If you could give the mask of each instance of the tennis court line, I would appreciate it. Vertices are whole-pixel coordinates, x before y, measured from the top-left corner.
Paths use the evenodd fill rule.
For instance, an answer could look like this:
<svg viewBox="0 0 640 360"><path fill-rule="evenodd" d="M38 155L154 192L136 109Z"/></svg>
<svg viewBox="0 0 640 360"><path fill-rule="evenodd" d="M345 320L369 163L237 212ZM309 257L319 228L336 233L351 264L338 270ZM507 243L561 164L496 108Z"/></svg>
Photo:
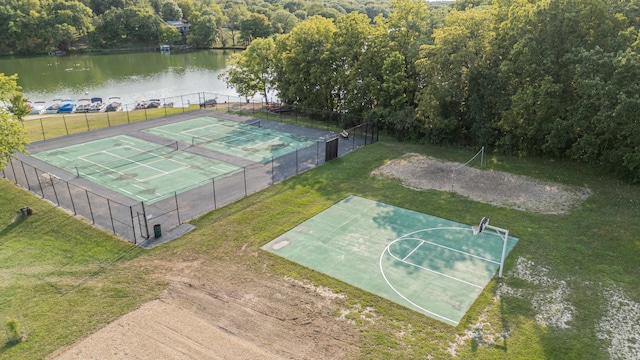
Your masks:
<svg viewBox="0 0 640 360"><path fill-rule="evenodd" d="M164 176L183 169L188 168L188 166L184 166L180 168L168 172L158 169L147 164L144 164L126 157L115 154L105 150L105 151L96 152L78 157L81 160L103 169L106 176L115 178L108 173L116 173L122 175L126 175L125 173L114 168L102 165L91 160L85 159L86 156L97 154L109 154L107 155L129 162L125 165L133 164L137 164L137 166L132 167L128 167L124 170L130 171L138 167L144 167L153 170L159 174L143 179L133 178L140 182L146 181L160 176ZM155 155L156 159L155 161L149 162L151 163L163 161L174 161L163 156ZM133 149L139 152L143 150L130 146L124 146L114 149L122 149L126 147ZM96 180L98 179L88 174L83 174L83 176ZM179 164L186 165L186 164L178 162Z"/></svg>

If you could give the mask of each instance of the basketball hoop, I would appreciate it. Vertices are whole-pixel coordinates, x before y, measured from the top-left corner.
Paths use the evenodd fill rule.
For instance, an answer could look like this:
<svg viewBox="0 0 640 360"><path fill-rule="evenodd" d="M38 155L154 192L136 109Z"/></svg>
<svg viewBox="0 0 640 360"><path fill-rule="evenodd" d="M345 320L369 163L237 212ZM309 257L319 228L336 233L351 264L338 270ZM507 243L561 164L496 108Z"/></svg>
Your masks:
<svg viewBox="0 0 640 360"><path fill-rule="evenodd" d="M483 217L480 222L478 226L472 226L473 234L476 235L482 232L485 228L489 221L490 220L485 217Z"/></svg>
<svg viewBox="0 0 640 360"><path fill-rule="evenodd" d="M500 264L499 273L499 277L502 278L503 271L506 252L507 243L509 235L509 230L500 228L495 226L489 225L489 219L483 217L480 222L478 226L472 226L473 234L476 235L482 232L486 229L493 230L496 234L496 235L500 236L503 241L503 246L501 259Z"/></svg>

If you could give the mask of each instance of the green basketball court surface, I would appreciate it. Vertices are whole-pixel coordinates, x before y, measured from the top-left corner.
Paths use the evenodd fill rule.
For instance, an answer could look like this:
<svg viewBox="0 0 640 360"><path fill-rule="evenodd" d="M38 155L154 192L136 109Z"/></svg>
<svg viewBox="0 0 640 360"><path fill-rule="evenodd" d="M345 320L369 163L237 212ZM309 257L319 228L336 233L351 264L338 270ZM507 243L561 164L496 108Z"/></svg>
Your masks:
<svg viewBox="0 0 640 360"><path fill-rule="evenodd" d="M165 138L183 142L202 147L225 154L257 162L265 162L295 151L300 148L304 148L314 145L316 141L308 138L272 129L263 128L258 125L250 125L234 121L205 116L167 125L146 129L145 132Z"/></svg>
<svg viewBox="0 0 640 360"><path fill-rule="evenodd" d="M31 156L92 181L136 200L153 203L173 194L177 191L184 191L190 187L219 176L232 174L241 170L241 168L221 161L182 151L177 150L177 144L165 146L126 135L120 135L38 153Z"/></svg>
<svg viewBox="0 0 640 360"><path fill-rule="evenodd" d="M350 196L265 245L263 249L343 281L451 325L456 326L484 288L499 269L504 242L502 237L487 230L474 236L471 226L354 196ZM506 254L512 250L519 239L509 236L506 246Z"/></svg>

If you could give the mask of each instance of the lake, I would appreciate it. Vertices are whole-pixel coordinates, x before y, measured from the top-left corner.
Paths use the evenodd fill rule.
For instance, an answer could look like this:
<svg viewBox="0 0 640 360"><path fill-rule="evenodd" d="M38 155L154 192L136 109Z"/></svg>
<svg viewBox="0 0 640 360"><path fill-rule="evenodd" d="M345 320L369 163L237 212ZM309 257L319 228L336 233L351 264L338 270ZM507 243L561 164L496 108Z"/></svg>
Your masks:
<svg viewBox="0 0 640 360"><path fill-rule="evenodd" d="M124 103L134 103L137 98L162 98L204 92L225 96L237 96L235 90L227 88L225 83L218 79L232 50L204 50L200 51L179 52L173 51L169 54L158 52L99 54L82 54L63 56L46 56L21 58L15 57L0 58L0 72L6 75L19 74L18 83L29 100L51 103L53 99L67 98L76 99L95 97L107 98L113 96L119 96ZM258 94L256 100L261 101Z"/></svg>

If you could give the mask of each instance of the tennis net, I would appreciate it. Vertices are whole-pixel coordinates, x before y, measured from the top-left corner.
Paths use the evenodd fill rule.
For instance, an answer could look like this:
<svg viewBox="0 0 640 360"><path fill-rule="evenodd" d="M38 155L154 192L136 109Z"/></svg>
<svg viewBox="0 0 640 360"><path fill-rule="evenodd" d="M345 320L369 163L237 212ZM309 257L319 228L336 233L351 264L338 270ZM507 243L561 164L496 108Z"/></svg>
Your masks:
<svg viewBox="0 0 640 360"><path fill-rule="evenodd" d="M217 142L228 143L228 141L222 141L221 138L223 134L215 134L214 136L210 137L196 136L192 136L191 141L191 145L196 146L202 146L210 143ZM251 127L261 128L261 119L255 119L250 121L244 122L239 122L235 124L231 125L224 124L223 126L227 126L233 128L250 130Z"/></svg>
<svg viewBox="0 0 640 360"><path fill-rule="evenodd" d="M118 169L126 167L134 163L139 163L158 158L178 150L178 141L173 141L173 142L153 148L149 150L141 151L131 154L123 153L122 155L114 154L107 151L102 152L110 157L115 157L116 159L108 161L93 162L92 164L79 166L75 166L76 174L79 177L86 176L84 177L94 176L101 173L110 172L118 172ZM84 159L88 162L91 162L91 160Z"/></svg>

